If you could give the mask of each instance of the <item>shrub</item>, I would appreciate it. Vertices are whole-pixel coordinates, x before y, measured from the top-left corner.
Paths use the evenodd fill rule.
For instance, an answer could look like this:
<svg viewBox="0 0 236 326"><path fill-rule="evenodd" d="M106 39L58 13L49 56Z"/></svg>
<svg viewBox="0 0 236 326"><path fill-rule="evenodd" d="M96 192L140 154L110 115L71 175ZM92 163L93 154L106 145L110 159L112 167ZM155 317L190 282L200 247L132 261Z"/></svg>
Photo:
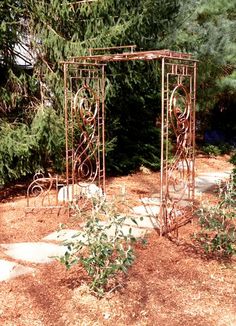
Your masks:
<svg viewBox="0 0 236 326"><path fill-rule="evenodd" d="M235 152L231 155L230 162L231 163L235 166L236 169L236 152Z"/></svg>
<svg viewBox="0 0 236 326"><path fill-rule="evenodd" d="M218 204L214 206L207 205L203 205L198 211L199 221L201 229L200 232L195 233L193 237L197 243L204 249L207 254L216 255L222 257L229 257L236 254L236 226L235 222L236 214L235 210L236 206L236 191L235 184L232 177L231 179L225 186L220 188L220 196Z"/></svg>
<svg viewBox="0 0 236 326"><path fill-rule="evenodd" d="M35 139L30 134L30 129L26 125L18 123L14 123L10 124L4 121L0 121L0 132L1 136L0 145L0 185L4 185L6 183L10 181L15 180L34 172L38 167L37 161L34 159L33 151L36 146Z"/></svg>
<svg viewBox="0 0 236 326"><path fill-rule="evenodd" d="M126 218L125 216L120 216L114 208L114 204L109 204L104 200L93 200L93 206L91 214L83 229L79 232L70 240L65 242L67 250L64 256L60 258L61 263L65 264L66 268L68 269L75 264L80 263L91 278L90 287L91 291L95 293L99 296L103 296L108 285L108 281L120 272L126 273L129 266L131 266L135 258L132 244L135 240L132 234L132 230L130 227L128 235L124 234L122 227ZM105 216L106 221L103 220Z"/></svg>
<svg viewBox="0 0 236 326"><path fill-rule="evenodd" d="M209 144L210 145L206 145L202 147L202 151L206 154L210 156L214 156L212 157L216 156L221 155L221 151L219 147L215 145Z"/></svg>
<svg viewBox="0 0 236 326"><path fill-rule="evenodd" d="M217 156L226 154L230 154L232 152L233 148L230 144L225 142L226 143L219 143L218 145L208 144L202 147L202 151L206 154L210 156Z"/></svg>

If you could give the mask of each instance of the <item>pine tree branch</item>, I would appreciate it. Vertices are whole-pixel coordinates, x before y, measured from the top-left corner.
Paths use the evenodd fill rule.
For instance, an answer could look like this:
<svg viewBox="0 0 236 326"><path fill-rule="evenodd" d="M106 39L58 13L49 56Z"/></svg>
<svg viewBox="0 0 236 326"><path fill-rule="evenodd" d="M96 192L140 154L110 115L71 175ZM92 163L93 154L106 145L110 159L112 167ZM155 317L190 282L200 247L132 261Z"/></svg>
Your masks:
<svg viewBox="0 0 236 326"><path fill-rule="evenodd" d="M49 65L49 64L39 52L38 54L39 58L40 58L50 71L50 73L51 71L54 75L55 73L53 70Z"/></svg>
<svg viewBox="0 0 236 326"><path fill-rule="evenodd" d="M68 41L54 29L53 30L52 26L45 22L42 23L57 36L65 41Z"/></svg>

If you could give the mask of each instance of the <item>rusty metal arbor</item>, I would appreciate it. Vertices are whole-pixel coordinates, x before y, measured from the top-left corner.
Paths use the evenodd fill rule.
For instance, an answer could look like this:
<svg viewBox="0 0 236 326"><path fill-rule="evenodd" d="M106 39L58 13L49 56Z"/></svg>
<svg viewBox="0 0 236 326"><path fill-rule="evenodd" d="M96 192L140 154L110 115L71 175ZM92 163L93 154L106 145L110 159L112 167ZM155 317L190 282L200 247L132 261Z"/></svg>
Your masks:
<svg viewBox="0 0 236 326"><path fill-rule="evenodd" d="M66 169L67 185L71 184L96 182L105 191L105 122L104 118L105 96L105 65L112 62L139 60L148 61L161 61L162 83L161 87L162 99L161 148L161 173L160 196L160 213L157 218L161 234L176 228L188 220L189 210L194 200L194 163L195 129L196 78L196 60L192 59L190 54L186 54L165 50L135 52L135 46L124 46L116 48L108 48L90 49L89 55L72 58L68 61L63 62L64 68L65 102L66 150ZM113 54L109 52L120 50L125 52Z"/></svg>

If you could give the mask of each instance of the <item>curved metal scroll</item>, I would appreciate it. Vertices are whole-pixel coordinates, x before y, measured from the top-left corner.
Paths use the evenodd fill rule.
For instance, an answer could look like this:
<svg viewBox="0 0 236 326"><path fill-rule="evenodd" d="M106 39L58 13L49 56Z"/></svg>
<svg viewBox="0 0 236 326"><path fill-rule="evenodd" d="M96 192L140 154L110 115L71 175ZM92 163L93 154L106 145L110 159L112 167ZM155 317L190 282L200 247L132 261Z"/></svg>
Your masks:
<svg viewBox="0 0 236 326"><path fill-rule="evenodd" d="M189 129L190 123L189 119L190 115L190 104L189 95L183 85L177 85L173 91L170 100L170 106L169 113L172 126L176 139L176 148L174 157L173 157L171 166L169 170L169 175L172 181L168 186L168 191L172 186L174 191L179 193L183 193L186 191L190 168L188 159L189 143ZM183 91L183 96L178 92L181 90ZM181 196L177 199L181 200Z"/></svg>
<svg viewBox="0 0 236 326"><path fill-rule="evenodd" d="M78 90L74 98L74 114L78 124L80 131L80 136L79 143L76 150L74 151L73 164L73 177L74 183L78 183L80 181L92 182L96 180L98 173L98 157L97 152L98 148L97 123L97 116L99 108L99 100L93 90L89 86L85 84Z"/></svg>
<svg viewBox="0 0 236 326"><path fill-rule="evenodd" d="M189 62L181 63L177 61L168 61L163 60L162 63L162 154L161 179L161 210L162 228L161 232L165 233L177 228L188 221L190 216L189 209L192 206L194 198L194 166L195 112L196 88L196 64Z"/></svg>
<svg viewBox="0 0 236 326"><path fill-rule="evenodd" d="M55 182L57 182L57 178L53 178L49 173L49 177L45 177L42 173L36 173L33 178L33 180L29 186L27 190L27 207L42 207L47 206L57 205L57 194L53 196L50 193L52 189L54 181ZM30 198L34 198L34 205L30 204Z"/></svg>
<svg viewBox="0 0 236 326"><path fill-rule="evenodd" d="M174 218L175 220L180 211L176 210L179 203L183 200L186 195L186 191L188 191L189 182L189 178L192 172L192 165L189 159L189 151L191 147L190 140L190 114L191 106L190 97L185 87L181 83L174 88L170 97L169 111L169 115L173 131L174 131L176 142L175 154L171 161L168 171L168 175L169 181L167 185L167 190L166 195L169 202L168 222L169 225Z"/></svg>

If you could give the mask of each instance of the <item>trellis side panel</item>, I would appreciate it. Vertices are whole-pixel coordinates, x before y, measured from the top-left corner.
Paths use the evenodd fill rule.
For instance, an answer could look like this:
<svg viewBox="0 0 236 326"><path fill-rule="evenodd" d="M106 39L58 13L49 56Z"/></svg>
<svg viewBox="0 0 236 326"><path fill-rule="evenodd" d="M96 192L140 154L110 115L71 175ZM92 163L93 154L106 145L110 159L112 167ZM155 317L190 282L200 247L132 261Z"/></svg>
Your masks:
<svg viewBox="0 0 236 326"><path fill-rule="evenodd" d="M195 117L196 95L196 62L189 60L182 60L162 58L162 100L161 161L161 214L162 232L166 232L177 228L191 217L191 212L194 201L195 177L194 167L195 165Z"/></svg>
<svg viewBox="0 0 236 326"><path fill-rule="evenodd" d="M74 185L78 184L82 187L86 187L91 183L95 183L105 191L105 137L104 114L104 98L105 68L104 64L85 64L72 62L68 62L64 64L65 121L66 139L66 173L67 185Z"/></svg>

